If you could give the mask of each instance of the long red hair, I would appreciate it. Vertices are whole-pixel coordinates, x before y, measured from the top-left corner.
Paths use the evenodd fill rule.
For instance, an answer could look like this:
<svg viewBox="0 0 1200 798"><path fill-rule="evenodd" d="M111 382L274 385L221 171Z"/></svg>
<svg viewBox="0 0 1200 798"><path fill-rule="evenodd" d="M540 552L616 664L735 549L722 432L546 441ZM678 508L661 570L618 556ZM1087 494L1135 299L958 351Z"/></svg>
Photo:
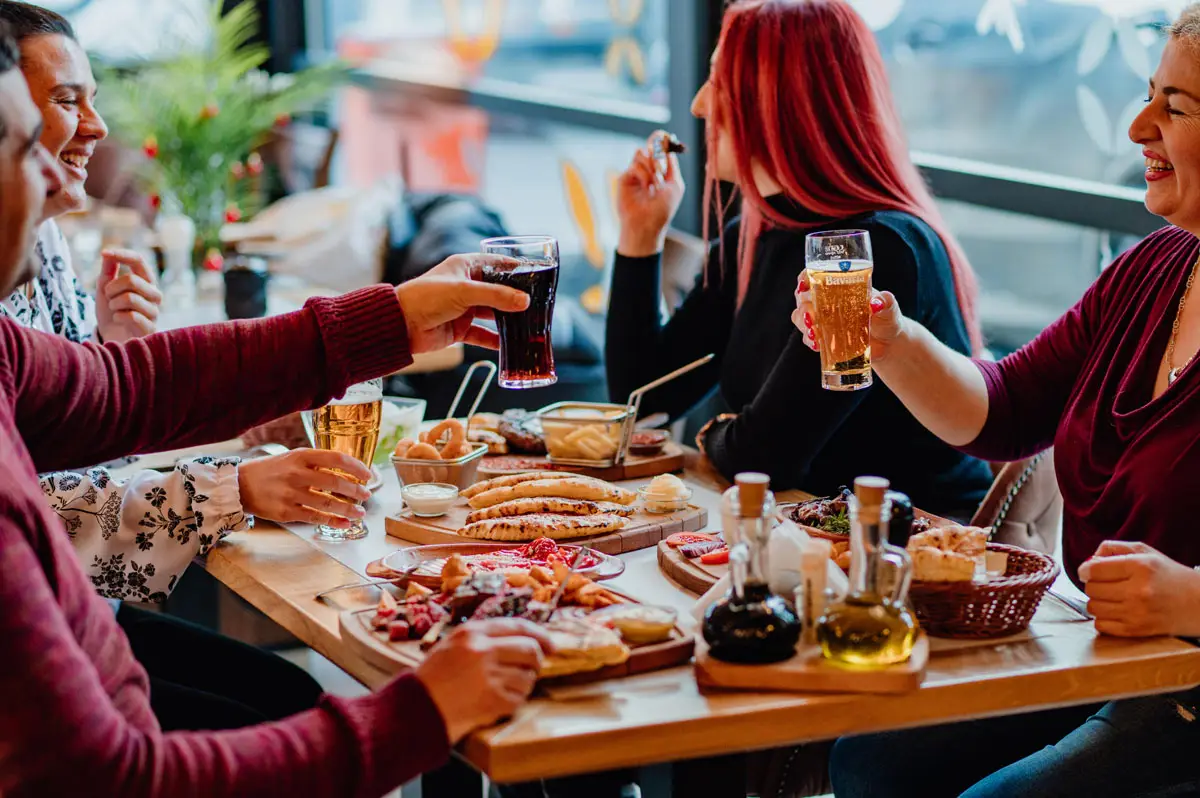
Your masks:
<svg viewBox="0 0 1200 798"><path fill-rule="evenodd" d="M900 120L893 103L883 60L868 25L844 0L740 0L726 10L711 78L705 207L714 209L723 229L724 207L719 207L716 165L718 131L727 131L736 161L737 185L743 197L737 272L739 306L750 281L756 239L765 228L803 229L809 226L783 216L768 204L756 185L752 164L757 164L781 186L785 196L819 217L843 218L879 210L904 211L923 220L938 234L949 256L957 297L974 352L983 348L977 309L978 283L963 250L949 231L925 183L910 158Z"/></svg>

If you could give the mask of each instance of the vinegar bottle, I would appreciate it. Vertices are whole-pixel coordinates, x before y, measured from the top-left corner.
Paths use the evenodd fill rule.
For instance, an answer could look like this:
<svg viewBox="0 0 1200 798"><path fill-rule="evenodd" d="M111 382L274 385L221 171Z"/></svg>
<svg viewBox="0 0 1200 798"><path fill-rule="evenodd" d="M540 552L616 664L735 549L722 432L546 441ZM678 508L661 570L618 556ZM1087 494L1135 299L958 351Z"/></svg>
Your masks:
<svg viewBox="0 0 1200 798"><path fill-rule="evenodd" d="M887 495L888 480L874 477L861 477L855 480L855 492L850 501L851 537L850 590L843 601L832 604L818 623L817 636L825 658L846 664L865 666L884 666L905 661L910 657L916 635L917 623L906 601L912 574L912 563L905 550L887 545L887 530L891 516L890 500Z"/></svg>
<svg viewBox="0 0 1200 798"><path fill-rule="evenodd" d="M730 547L732 588L728 594L708 609L703 626L703 635L710 648L710 655L720 660L743 663L767 663L785 660L795 655L801 629L799 620L791 603L784 598L771 592L769 586L769 538L772 530L775 504L774 497L768 489L769 479L764 474L747 473L736 476L736 486L728 490L722 498L722 514L726 539Z"/></svg>

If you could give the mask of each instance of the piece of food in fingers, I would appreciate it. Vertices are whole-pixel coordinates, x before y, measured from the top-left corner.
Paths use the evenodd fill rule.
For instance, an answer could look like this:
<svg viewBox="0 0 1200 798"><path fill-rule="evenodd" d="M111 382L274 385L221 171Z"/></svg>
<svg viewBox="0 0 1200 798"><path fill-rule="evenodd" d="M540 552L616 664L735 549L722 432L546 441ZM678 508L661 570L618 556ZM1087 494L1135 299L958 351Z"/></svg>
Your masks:
<svg viewBox="0 0 1200 798"><path fill-rule="evenodd" d="M605 514L585 516L571 516L556 514L531 514L511 518L489 519L468 524L457 531L460 536L476 539L511 542L530 541L542 537L559 540L576 538L609 533L625 528L626 520L620 516Z"/></svg>
<svg viewBox="0 0 1200 798"><path fill-rule="evenodd" d="M538 497L517 499L470 512L466 519L467 524L489 519L515 517L532 514L543 514L547 513L580 516L610 514L628 517L634 513L633 507L612 502L571 499L556 497Z"/></svg>
<svg viewBox="0 0 1200 798"><path fill-rule="evenodd" d="M683 154L687 152L687 147L673 134L669 134L655 137L653 145L653 154L660 173L665 173L667 169L667 154Z"/></svg>
<svg viewBox="0 0 1200 798"><path fill-rule="evenodd" d="M564 478L577 476L568 472L561 472L545 471L508 475L494 478L476 483L462 492L463 497L470 499L480 494L497 488L514 486L523 482L556 478Z"/></svg>
<svg viewBox="0 0 1200 798"><path fill-rule="evenodd" d="M632 505L637 499L637 493L604 482L576 477L534 480L507 487L496 488L474 496L468 501L473 509L481 509L516 499L525 498L551 497L614 502L624 505Z"/></svg>

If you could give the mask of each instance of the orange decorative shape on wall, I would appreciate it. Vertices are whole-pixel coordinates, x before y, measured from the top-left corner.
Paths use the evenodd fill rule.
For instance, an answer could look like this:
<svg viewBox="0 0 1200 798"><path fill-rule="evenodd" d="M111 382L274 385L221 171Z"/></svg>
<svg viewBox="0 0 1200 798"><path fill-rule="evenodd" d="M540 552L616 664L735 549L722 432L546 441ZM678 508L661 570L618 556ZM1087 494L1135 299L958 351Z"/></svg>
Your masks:
<svg viewBox="0 0 1200 798"><path fill-rule="evenodd" d="M484 27L482 32L473 34L464 31L463 10L462 3L470 0L442 0L443 9L448 30L447 43L450 50L464 65L475 66L487 63L494 55L500 44L506 0L484 0Z"/></svg>
<svg viewBox="0 0 1200 798"><path fill-rule="evenodd" d="M581 174L573 163L564 159L562 163L563 181L569 210L580 234L584 249L584 254L590 265L597 269L604 269L605 263L604 250L600 244L594 207Z"/></svg>

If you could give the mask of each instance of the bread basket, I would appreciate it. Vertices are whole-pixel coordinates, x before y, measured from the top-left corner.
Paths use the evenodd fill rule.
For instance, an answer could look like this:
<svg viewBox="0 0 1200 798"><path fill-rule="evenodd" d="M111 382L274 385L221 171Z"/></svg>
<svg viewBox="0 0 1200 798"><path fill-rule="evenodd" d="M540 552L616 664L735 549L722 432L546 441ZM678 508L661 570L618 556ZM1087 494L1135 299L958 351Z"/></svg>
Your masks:
<svg viewBox="0 0 1200 798"><path fill-rule="evenodd" d="M982 584L971 582L912 582L909 595L921 627L932 636L965 639L991 639L1015 634L1027 628L1045 594L1058 575L1058 565L1051 557L1040 553L1002 544L988 543L987 551L1007 554L1006 574Z"/></svg>

